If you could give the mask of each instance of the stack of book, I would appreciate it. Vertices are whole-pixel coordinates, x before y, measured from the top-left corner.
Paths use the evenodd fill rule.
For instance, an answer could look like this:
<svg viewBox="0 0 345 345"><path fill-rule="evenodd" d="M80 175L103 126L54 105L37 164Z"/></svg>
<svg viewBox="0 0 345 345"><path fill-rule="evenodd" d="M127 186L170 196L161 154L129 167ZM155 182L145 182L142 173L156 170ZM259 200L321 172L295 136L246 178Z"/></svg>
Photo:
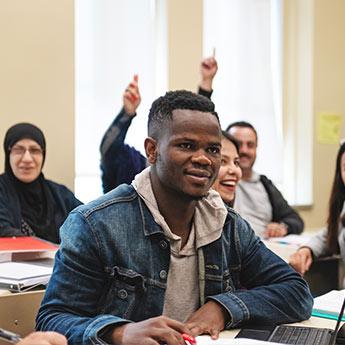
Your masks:
<svg viewBox="0 0 345 345"><path fill-rule="evenodd" d="M49 242L40 239L35 237L6 237L0 238L0 288L12 291L27 291L39 285L46 285L48 282L52 273L53 265L53 256L58 248L58 246Z"/></svg>

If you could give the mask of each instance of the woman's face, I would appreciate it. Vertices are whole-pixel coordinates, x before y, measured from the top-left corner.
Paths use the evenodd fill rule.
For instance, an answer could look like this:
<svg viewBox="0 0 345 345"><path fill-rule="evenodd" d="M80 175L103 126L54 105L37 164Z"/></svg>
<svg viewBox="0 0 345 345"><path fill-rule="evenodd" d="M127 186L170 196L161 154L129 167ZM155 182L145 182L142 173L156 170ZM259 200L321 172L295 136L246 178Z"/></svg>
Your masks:
<svg viewBox="0 0 345 345"><path fill-rule="evenodd" d="M240 159L237 151L235 146L232 142L225 138L222 138L222 147L221 151L222 161L221 166L219 170L218 176L213 186L213 187L220 195L224 202L228 203L234 199L236 186L239 180L241 179L242 173L239 163Z"/></svg>
<svg viewBox="0 0 345 345"><path fill-rule="evenodd" d="M345 186L345 151L342 155L340 163L341 174L342 180Z"/></svg>
<svg viewBox="0 0 345 345"><path fill-rule="evenodd" d="M16 178L22 182L27 183L33 182L37 178L41 172L43 161L43 152L41 148L38 143L33 140L29 139L22 139L15 143L12 147L10 153L10 165L13 172Z"/></svg>

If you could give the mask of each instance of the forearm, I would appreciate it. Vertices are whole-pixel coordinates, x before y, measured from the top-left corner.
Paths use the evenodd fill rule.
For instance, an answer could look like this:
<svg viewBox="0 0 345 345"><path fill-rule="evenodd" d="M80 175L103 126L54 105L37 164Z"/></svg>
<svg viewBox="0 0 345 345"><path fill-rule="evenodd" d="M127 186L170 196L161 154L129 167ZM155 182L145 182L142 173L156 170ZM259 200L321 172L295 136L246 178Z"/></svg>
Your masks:
<svg viewBox="0 0 345 345"><path fill-rule="evenodd" d="M210 89L211 90L204 88L200 85L198 89L198 94L206 97L210 99L211 99L211 98L213 91L214 90Z"/></svg>
<svg viewBox="0 0 345 345"><path fill-rule="evenodd" d="M135 115L128 115L125 111L123 107L103 136L102 141L100 147L100 152L103 160L104 157L111 148L115 148L117 146L123 145L128 129L134 116Z"/></svg>
<svg viewBox="0 0 345 345"><path fill-rule="evenodd" d="M46 310L41 310L37 318L36 330L47 331L55 331L65 335L68 340L68 345L81 345L79 344L87 345L95 343L99 344L106 343L103 330L112 325L113 330L116 326L128 321L112 315L101 315L94 317L82 317L75 314L67 313L61 313L58 307L54 312L54 307L50 305L50 308Z"/></svg>
<svg viewBox="0 0 345 345"><path fill-rule="evenodd" d="M324 228L311 238L303 247L307 247L311 250L314 257L317 258L327 255L327 228Z"/></svg>
<svg viewBox="0 0 345 345"><path fill-rule="evenodd" d="M278 221L287 225L287 228L288 234L299 234L303 232L304 227L304 223L303 221L297 213L292 213L287 216L282 218Z"/></svg>
<svg viewBox="0 0 345 345"><path fill-rule="evenodd" d="M306 284L297 273L291 272L282 277L280 282L248 289L239 290L211 297L208 299L213 299L221 303L228 312L232 320L226 326L226 328L234 328L247 321L259 324L277 324L295 322L307 319L310 317L312 305L312 298Z"/></svg>
<svg viewBox="0 0 345 345"><path fill-rule="evenodd" d="M279 257L268 249L255 235L252 231L246 227L241 227L237 230L240 237L242 256L240 276L240 286L245 289L240 289L216 296L219 300L228 309L229 313L233 318L229 327L235 327L240 323L248 320L259 323L280 323L297 321L310 317L313 300L306 282L288 265Z"/></svg>

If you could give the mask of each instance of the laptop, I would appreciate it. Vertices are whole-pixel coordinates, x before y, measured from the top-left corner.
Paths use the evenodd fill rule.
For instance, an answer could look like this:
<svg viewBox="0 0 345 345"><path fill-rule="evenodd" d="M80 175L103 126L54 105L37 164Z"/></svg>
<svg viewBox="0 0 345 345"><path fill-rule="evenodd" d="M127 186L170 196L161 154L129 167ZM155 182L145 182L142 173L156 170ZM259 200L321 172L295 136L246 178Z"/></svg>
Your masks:
<svg viewBox="0 0 345 345"><path fill-rule="evenodd" d="M245 328L240 331L236 338L245 338L261 340L271 342L286 344L311 345L336 345L345 344L345 326L344 324L339 333L341 321L344 313L345 303L345 299L344 299L337 321L336 325L334 330L325 328L320 328L297 326L282 325L269 327L265 326L261 327Z"/></svg>

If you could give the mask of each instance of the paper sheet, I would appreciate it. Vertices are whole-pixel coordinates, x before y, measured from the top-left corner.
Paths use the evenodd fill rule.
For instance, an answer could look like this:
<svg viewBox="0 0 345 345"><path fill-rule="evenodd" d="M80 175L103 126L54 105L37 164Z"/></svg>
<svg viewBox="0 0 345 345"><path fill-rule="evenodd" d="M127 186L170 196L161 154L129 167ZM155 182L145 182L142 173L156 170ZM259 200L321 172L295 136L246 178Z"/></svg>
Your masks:
<svg viewBox="0 0 345 345"><path fill-rule="evenodd" d="M196 338L197 342L197 345L265 345L263 344L271 345L278 344L272 342L253 340L254 339L241 338L231 339L221 338L217 340L212 340L210 337L206 336L201 336Z"/></svg>
<svg viewBox="0 0 345 345"><path fill-rule="evenodd" d="M338 144L340 139L340 128L342 120L342 116L341 115L325 113L320 113L318 117L318 125L317 134L318 142L324 144Z"/></svg>

